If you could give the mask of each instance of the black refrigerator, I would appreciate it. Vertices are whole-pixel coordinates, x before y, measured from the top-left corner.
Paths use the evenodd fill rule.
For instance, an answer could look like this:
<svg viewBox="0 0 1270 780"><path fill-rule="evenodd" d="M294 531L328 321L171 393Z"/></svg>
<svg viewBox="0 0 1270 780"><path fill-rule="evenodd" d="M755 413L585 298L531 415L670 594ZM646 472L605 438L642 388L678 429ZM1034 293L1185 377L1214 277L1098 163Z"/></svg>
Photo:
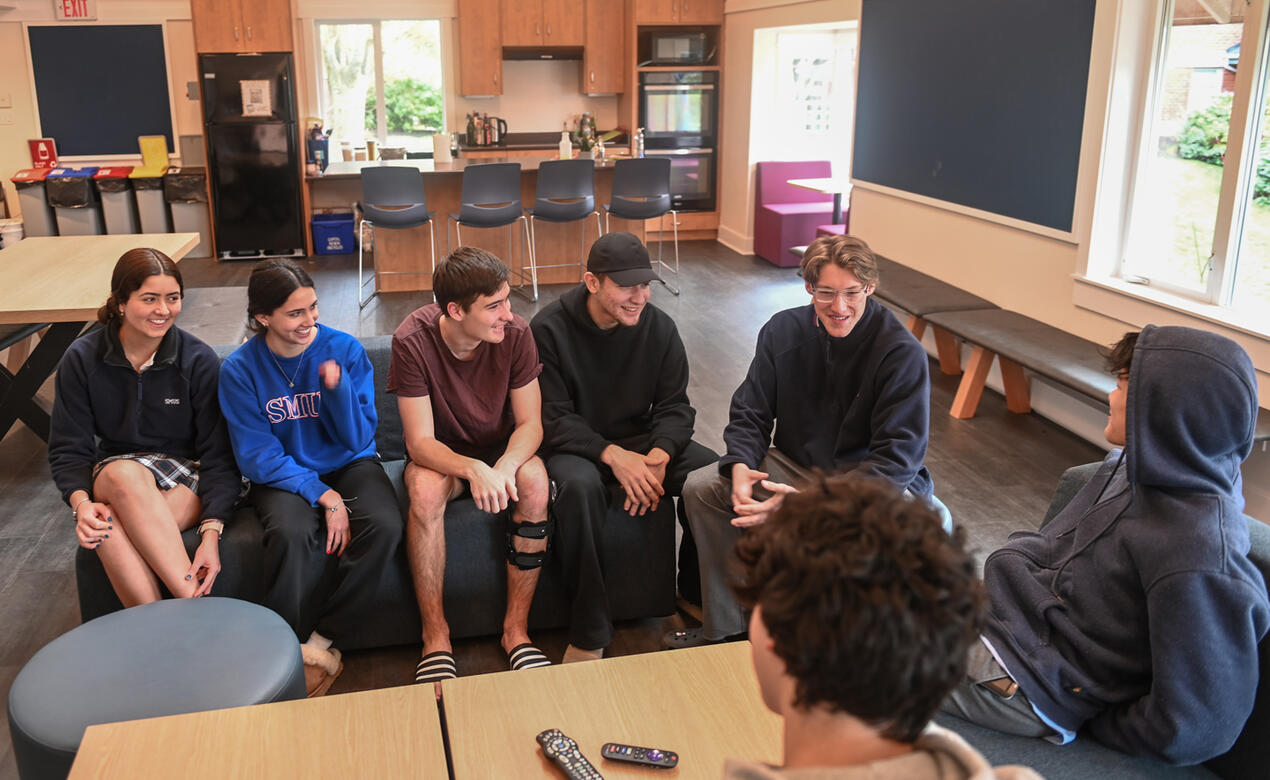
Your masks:
<svg viewBox="0 0 1270 780"><path fill-rule="evenodd" d="M305 243L300 184L302 171L297 128L292 57L290 53L204 54L199 57L215 237L219 259L232 259L303 255Z"/></svg>

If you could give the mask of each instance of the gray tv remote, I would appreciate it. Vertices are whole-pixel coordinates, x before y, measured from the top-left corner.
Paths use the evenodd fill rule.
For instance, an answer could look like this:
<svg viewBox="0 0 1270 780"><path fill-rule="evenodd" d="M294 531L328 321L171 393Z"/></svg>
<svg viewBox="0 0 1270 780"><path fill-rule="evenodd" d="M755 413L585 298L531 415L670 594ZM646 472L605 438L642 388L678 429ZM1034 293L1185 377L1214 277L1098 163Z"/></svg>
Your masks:
<svg viewBox="0 0 1270 780"><path fill-rule="evenodd" d="M570 780L603 780L603 777L580 751L576 742L558 729L552 728L539 733L536 738L544 754L555 761Z"/></svg>

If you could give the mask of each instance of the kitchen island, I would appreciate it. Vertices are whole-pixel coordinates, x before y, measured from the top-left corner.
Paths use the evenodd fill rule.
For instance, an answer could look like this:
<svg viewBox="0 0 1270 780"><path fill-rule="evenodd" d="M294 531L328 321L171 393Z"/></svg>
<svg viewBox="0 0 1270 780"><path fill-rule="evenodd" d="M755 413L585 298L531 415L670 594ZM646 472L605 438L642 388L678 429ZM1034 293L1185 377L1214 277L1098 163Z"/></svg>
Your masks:
<svg viewBox="0 0 1270 780"><path fill-rule="evenodd" d="M331 163L323 175L306 177L310 209L348 209L362 198L360 170L367 167L386 166L415 168L423 179L428 208L435 213L437 260L441 260L457 241L448 215L459 211L463 169L470 165L512 161L521 165L521 203L532 208L539 165L551 158L545 156L532 158L462 158L448 162L428 160L357 161ZM427 225L403 230L379 229L374 234L376 287L381 292L431 290ZM585 221L566 223L535 222L538 266L564 265L539 271L538 284L573 283L580 279L581 271L576 264L598 236L593 216ZM528 271L528 247L524 247L522 267L523 229L515 222L509 257L507 228L483 229L463 228L463 242L492 251L515 272ZM596 161L595 188L597 210L610 200L613 160ZM644 222L613 219L610 228L644 235Z"/></svg>

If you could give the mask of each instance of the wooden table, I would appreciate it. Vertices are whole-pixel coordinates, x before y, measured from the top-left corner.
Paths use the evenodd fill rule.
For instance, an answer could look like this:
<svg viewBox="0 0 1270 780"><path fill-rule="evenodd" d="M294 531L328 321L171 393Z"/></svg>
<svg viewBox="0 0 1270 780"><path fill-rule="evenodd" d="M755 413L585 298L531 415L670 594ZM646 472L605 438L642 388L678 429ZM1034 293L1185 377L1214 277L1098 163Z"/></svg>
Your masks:
<svg viewBox="0 0 1270 780"><path fill-rule="evenodd" d="M131 778L178 777L183 780L241 778L447 778L445 750L433 686L411 686L93 726L87 728L69 778Z"/></svg>
<svg viewBox="0 0 1270 780"><path fill-rule="evenodd" d="M441 683L454 777L458 780L477 778L561 777L555 765L544 757L534 736L553 726L576 740L581 750L605 778L637 777L720 778L726 757L781 762L781 720L764 707L752 666L748 641L706 647L622 657L522 671L467 677ZM601 759L600 748L607 741L674 750L681 757L674 774Z"/></svg>
<svg viewBox="0 0 1270 780"><path fill-rule="evenodd" d="M832 224L843 224L842 198L844 194L851 191L852 185L848 179L830 178L808 178L787 180L788 184L812 191L833 195L833 211Z"/></svg>
<svg viewBox="0 0 1270 780"><path fill-rule="evenodd" d="M154 247L178 262L199 242L199 233L96 236L31 237L0 251L0 325L53 324L13 377L0 371L0 438L19 418L47 442L50 415L34 401L35 393L53 371L66 350L109 295L111 274L120 255L137 247Z"/></svg>

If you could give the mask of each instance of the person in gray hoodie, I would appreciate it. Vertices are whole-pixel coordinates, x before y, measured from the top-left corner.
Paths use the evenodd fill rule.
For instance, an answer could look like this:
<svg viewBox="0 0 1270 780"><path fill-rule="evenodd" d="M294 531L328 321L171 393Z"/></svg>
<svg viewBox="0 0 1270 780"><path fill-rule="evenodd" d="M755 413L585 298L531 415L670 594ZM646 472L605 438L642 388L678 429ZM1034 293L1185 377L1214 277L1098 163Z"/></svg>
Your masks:
<svg viewBox="0 0 1270 780"><path fill-rule="evenodd" d="M968 673L942 709L994 729L1067 743L1080 731L1114 749L1175 764L1195 764L1226 752L1233 745L1250 714L1259 677L1257 646L1270 625L1265 581L1248 558L1250 539L1243 511L1241 464L1251 451L1258 406L1256 377L1250 357L1230 339L1190 328L1146 326L1140 334L1130 332L1111 351L1108 362L1119 383L1109 396L1108 441L1118 446L1060 514L1038 531L1018 531L984 563L989 610L981 641L970 648Z"/></svg>
<svg viewBox="0 0 1270 780"><path fill-rule="evenodd" d="M1032 779L1038 775L1024 767L994 767L958 735L929 722L940 702L963 675L967 647L977 639L985 599L972 556L965 549L965 528L945 535L940 514L927 502L911 498L887 481L852 473L829 476L816 471L798 492L789 493L768 520L739 539L735 552L744 572L736 595L752 607L749 632L754 667L764 704L783 719L783 752L780 765L730 759L724 767L726 780L882 780Z"/></svg>

